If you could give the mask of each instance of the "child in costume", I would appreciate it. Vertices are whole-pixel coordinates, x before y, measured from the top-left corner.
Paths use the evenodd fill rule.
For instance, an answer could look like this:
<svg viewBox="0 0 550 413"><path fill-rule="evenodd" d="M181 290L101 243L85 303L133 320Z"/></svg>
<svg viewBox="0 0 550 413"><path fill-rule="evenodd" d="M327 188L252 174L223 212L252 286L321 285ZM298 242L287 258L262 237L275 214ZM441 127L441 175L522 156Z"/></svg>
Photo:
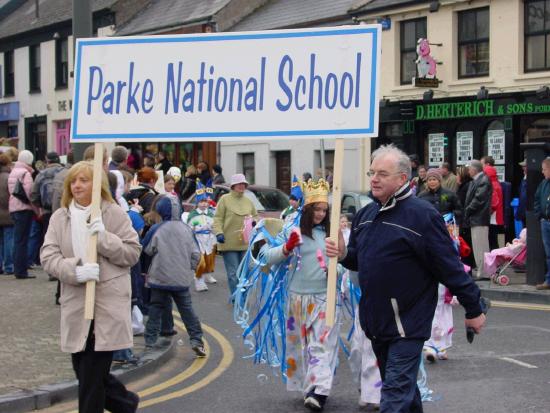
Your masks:
<svg viewBox="0 0 550 413"><path fill-rule="evenodd" d="M337 306L334 327L328 327L325 321L327 285L325 239L329 233L329 212L328 201L329 185L323 178L317 182L309 181L304 186L304 205L293 222L287 222L277 238L271 237L264 229L262 220L254 229L249 249L239 268L239 285L236 290L235 309L235 319L244 329L245 342L251 344L255 350L254 361L280 366L286 381L287 390L303 392L305 406L314 411L322 410L331 391L338 354L338 338L340 329L339 316L340 311ZM264 246L258 251L254 246L258 234L262 234Z"/></svg>
<svg viewBox="0 0 550 413"><path fill-rule="evenodd" d="M359 406L372 410L378 410L380 402L382 382L377 360L370 341L366 336L360 325L358 313L359 301L361 293L356 272L347 270L343 273L342 282L342 292L350 303L349 307L353 322L353 326L349 336L350 346L348 360L351 372L354 380L359 386L360 395L359 400ZM346 246L348 245L350 233L350 224L346 214L340 215L340 227Z"/></svg>
<svg viewBox="0 0 550 413"><path fill-rule="evenodd" d="M297 214L298 207L301 206L303 193L302 195L301 185L296 176L294 175L292 180L291 187L291 191L289 197L289 205L281 214L280 218L286 222L287 221L291 222Z"/></svg>
<svg viewBox="0 0 550 413"><path fill-rule="evenodd" d="M439 284L438 289L438 300L432 324L432 330L430 339L425 342L423 350L424 357L428 362L433 363L438 360L448 360L447 350L452 346L452 337L454 330L452 307L458 304L457 300L444 285ZM451 237L455 243L458 255L459 243L458 228L456 224L452 213L448 213L443 216Z"/></svg>
<svg viewBox="0 0 550 413"><path fill-rule="evenodd" d="M196 208L190 212L187 218L187 223L192 229L198 242L203 259L197 268L195 274L195 287L196 291L208 291L207 283L213 284L218 281L210 274L214 272L216 251L216 237L213 232L213 220L214 214L210 206L208 194L205 186L197 179L197 186L195 199L197 203Z"/></svg>

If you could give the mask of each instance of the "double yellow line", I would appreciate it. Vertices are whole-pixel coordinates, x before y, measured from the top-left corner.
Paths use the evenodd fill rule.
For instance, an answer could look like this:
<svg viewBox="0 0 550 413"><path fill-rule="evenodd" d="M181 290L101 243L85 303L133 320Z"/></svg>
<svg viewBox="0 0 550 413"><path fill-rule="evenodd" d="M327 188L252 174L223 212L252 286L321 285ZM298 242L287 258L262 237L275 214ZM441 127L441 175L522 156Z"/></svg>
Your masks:
<svg viewBox="0 0 550 413"><path fill-rule="evenodd" d="M550 305L541 304L519 303L515 302L511 302L497 301L491 300L491 307L501 308L522 309L522 310L545 311L550 311Z"/></svg>

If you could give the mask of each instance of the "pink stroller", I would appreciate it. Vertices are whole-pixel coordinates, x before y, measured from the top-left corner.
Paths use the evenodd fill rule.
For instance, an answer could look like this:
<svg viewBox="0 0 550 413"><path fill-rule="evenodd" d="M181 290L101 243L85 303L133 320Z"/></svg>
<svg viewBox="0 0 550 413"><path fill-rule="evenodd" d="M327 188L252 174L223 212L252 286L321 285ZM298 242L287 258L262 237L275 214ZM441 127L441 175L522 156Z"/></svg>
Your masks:
<svg viewBox="0 0 550 413"><path fill-rule="evenodd" d="M509 284L510 280L508 276L503 273L508 267L516 265L521 266L525 265L527 253L526 234L526 229L523 229L520 234L519 238L513 240L512 243L508 243L504 248L495 249L488 253L485 253L484 260L484 266L485 274L490 274L490 277L493 282L499 285L505 286Z"/></svg>

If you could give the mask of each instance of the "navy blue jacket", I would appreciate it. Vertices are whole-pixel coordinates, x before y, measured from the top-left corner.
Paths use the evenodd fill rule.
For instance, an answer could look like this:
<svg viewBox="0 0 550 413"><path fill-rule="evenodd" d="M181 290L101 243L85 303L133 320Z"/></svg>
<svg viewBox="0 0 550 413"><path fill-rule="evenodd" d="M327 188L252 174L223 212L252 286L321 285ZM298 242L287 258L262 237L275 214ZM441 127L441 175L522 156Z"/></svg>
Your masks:
<svg viewBox="0 0 550 413"><path fill-rule="evenodd" d="M447 286L465 308L467 318L475 318L482 313L479 301L480 291L474 282L464 271L442 218L434 207L413 196L408 185L400 189L383 207L378 201L371 203L360 210L353 221L347 255L341 263L347 268L358 272L362 295L359 309L361 326L370 340L388 340L403 337L427 340L431 334L431 326L437 302L438 282Z"/></svg>

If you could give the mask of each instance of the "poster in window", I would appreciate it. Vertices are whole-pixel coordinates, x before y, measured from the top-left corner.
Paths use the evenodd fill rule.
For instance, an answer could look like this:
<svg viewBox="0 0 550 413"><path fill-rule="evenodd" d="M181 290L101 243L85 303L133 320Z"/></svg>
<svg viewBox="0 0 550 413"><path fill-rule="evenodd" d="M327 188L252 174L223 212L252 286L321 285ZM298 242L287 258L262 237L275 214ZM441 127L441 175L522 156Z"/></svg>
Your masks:
<svg viewBox="0 0 550 413"><path fill-rule="evenodd" d="M487 155L492 157L495 161L495 164L505 164L505 134L504 130L488 130L487 133L487 140L488 146Z"/></svg>
<svg viewBox="0 0 550 413"><path fill-rule="evenodd" d="M428 154L429 160L429 166L435 166L439 167L444 161L444 135L445 134L441 133L428 134L429 156Z"/></svg>
<svg viewBox="0 0 550 413"><path fill-rule="evenodd" d="M495 167L497 174L497 178L499 182L501 182L505 181L505 166L503 165L497 165Z"/></svg>
<svg viewBox="0 0 550 413"><path fill-rule="evenodd" d="M464 165L470 162L473 158L473 131L465 131L463 132L457 132L456 137L456 152L457 156L456 165Z"/></svg>

